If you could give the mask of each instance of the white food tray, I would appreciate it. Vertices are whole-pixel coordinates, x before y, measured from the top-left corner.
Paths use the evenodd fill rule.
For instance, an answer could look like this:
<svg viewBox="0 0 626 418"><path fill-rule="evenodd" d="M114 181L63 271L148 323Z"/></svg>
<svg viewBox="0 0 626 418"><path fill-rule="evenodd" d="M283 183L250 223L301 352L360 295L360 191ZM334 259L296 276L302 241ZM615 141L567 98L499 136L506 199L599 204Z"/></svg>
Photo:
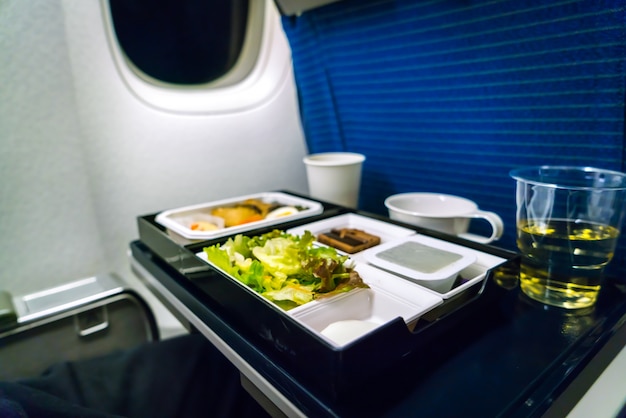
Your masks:
<svg viewBox="0 0 626 418"><path fill-rule="evenodd" d="M323 212L323 207L321 203L279 192L266 192L264 193L252 194L221 200L189 206L163 211L156 216L155 221L168 229L168 233L173 234L174 238L182 238L191 242L212 239L243 232L258 228L276 225L286 222L316 215ZM198 231L190 229L191 223L209 216L212 209L234 205L248 199L257 199L267 203L276 203L282 206L294 206L303 207L304 209L296 213L273 219L266 219L209 231Z"/></svg>

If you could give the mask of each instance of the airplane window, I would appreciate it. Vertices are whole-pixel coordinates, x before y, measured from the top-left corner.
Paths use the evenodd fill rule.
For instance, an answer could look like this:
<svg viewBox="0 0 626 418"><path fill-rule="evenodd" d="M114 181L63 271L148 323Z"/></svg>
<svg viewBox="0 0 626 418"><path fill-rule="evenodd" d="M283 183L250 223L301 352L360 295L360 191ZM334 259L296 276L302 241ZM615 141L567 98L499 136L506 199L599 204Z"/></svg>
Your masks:
<svg viewBox="0 0 626 418"><path fill-rule="evenodd" d="M225 75L236 64L243 47L248 16L248 0L109 0L111 16L115 33L119 44L127 58L135 68L149 78L170 84L193 85L209 83Z"/></svg>

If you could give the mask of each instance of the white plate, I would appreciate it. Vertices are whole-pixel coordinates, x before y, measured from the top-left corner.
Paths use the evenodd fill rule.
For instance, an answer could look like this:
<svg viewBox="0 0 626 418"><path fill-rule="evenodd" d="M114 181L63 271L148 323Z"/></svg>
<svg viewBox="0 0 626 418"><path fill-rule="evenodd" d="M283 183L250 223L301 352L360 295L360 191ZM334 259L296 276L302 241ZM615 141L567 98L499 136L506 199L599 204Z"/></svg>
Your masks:
<svg viewBox="0 0 626 418"><path fill-rule="evenodd" d="M221 200L163 211L156 216L155 221L164 226L170 231L188 240L197 241L213 239L254 229L278 224L319 214L323 212L323 207L321 203L278 192L267 192L242 196ZM197 231L190 229L189 225L195 215L210 215L211 210L220 207L233 205L248 199L257 199L267 203L275 202L282 206L298 206L306 208L294 214L272 219L266 219L209 231Z"/></svg>
<svg viewBox="0 0 626 418"><path fill-rule="evenodd" d="M302 235L307 229L315 236L329 231L335 228L350 228L359 229L376 236L380 237L382 244L395 240L399 238L411 236L417 233L413 230L390 223L371 218L357 214L349 213L314 222L290 229L286 232L296 235ZM353 259L360 260L359 254L361 253L349 254ZM338 250L341 254L346 254L344 251Z"/></svg>

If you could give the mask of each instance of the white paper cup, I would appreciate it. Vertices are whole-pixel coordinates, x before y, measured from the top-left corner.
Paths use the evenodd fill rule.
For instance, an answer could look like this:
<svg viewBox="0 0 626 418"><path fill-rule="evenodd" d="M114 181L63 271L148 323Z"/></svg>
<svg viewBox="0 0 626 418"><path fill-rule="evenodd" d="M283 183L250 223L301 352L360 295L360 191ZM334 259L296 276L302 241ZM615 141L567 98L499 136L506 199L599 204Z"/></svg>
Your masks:
<svg viewBox="0 0 626 418"><path fill-rule="evenodd" d="M306 167L309 191L309 195L313 198L353 208L357 208L360 189L362 165L366 158L363 154L343 152L331 152L308 155L303 160Z"/></svg>

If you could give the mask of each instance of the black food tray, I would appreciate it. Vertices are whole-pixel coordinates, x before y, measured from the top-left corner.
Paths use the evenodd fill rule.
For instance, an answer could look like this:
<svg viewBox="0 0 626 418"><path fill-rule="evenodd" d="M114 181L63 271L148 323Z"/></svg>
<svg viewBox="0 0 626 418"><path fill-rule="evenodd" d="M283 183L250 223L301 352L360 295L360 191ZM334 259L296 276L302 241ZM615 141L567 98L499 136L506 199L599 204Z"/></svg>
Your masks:
<svg viewBox="0 0 626 418"><path fill-rule="evenodd" d="M505 259L504 263L488 271L485 280L451 298L422 316L411 332L401 318L397 318L351 344L341 347L334 347L277 307L273 307L269 304L196 256L204 247L225 241L227 237L214 240L183 245L172 240L163 226L155 222L156 214L137 217L140 240L168 268L174 280L214 313L218 314L250 342L265 351L294 376L312 385L319 391L333 398L338 398L371 381L390 368L398 365L403 359L417 355L426 350L431 350L437 338L460 323L472 321L472 305L481 298L486 283L496 277L505 277L511 271L516 271L518 259L515 253L418 228L375 215L357 211L322 202L325 206L322 214L272 227L247 231L246 235L258 235L276 228L284 230L345 213L355 213L413 229L420 233L468 246Z"/></svg>

